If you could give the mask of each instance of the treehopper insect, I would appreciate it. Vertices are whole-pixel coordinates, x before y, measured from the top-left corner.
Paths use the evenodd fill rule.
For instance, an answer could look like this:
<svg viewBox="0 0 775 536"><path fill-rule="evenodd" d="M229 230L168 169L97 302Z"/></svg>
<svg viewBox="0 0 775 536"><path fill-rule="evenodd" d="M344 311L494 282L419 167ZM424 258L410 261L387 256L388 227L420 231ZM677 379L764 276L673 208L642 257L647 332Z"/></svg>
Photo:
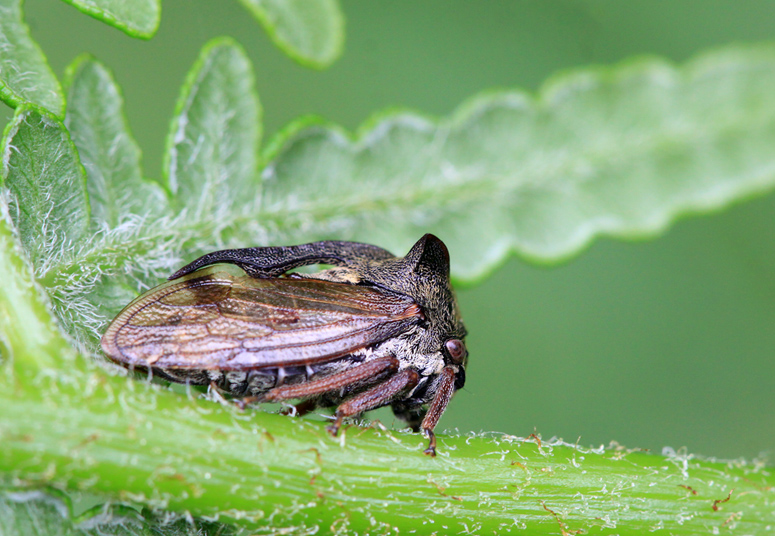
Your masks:
<svg viewBox="0 0 775 536"><path fill-rule="evenodd" d="M301 408L336 407L335 419L329 429L335 435L345 419L388 404L397 416L430 438L425 454L436 455L436 439L433 431L456 390L464 387L467 352L463 340L466 334L450 283L448 250L439 238L427 233L402 258L376 246L354 242L326 241L287 247L265 247L224 250L206 254L174 273L169 281L142 294L119 313L102 337L102 348L113 361L175 382L212 386L247 403L301 400ZM288 273L295 268L323 263L334 267L312 274Z"/></svg>

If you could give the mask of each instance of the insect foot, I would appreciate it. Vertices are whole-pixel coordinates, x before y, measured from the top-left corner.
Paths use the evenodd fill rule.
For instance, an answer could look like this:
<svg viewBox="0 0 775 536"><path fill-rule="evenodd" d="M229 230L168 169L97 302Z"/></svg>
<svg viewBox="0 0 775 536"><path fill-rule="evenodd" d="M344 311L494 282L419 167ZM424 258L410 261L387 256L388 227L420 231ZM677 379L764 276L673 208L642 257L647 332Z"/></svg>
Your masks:
<svg viewBox="0 0 775 536"><path fill-rule="evenodd" d="M144 370L169 381L217 387L220 392L233 397L241 409L253 402L299 400L306 407L337 407L336 419L329 429L335 436L345 419L389 404L396 415L430 438L425 454L436 455L436 438L433 432L456 390L463 388L468 356L464 341L466 333L449 279L449 251L440 239L427 233L402 258L374 245L351 242L327 241L291 246L232 249L208 253L175 272L168 281L142 294L123 309L108 327L101 340L104 353L122 366ZM311 274L287 273L297 267L326 264L334 267Z"/></svg>

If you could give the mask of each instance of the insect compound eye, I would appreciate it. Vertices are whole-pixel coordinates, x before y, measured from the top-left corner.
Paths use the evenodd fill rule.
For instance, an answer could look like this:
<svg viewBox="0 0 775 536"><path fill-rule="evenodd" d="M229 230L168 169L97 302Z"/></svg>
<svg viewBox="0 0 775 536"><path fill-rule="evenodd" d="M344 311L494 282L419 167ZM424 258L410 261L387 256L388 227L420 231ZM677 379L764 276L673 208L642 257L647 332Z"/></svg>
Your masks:
<svg viewBox="0 0 775 536"><path fill-rule="evenodd" d="M463 360L466 355L466 349L464 344L461 340L457 339L450 339L444 344L454 364L461 364Z"/></svg>

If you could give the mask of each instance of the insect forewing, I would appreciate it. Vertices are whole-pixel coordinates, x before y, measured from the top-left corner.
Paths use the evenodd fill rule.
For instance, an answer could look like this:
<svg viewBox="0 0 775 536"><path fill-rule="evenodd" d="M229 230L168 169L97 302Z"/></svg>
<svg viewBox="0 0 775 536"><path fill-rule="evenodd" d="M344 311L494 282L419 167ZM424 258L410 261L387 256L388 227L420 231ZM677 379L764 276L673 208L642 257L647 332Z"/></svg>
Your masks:
<svg viewBox="0 0 775 536"><path fill-rule="evenodd" d="M111 359L130 366L188 369L249 370L274 367L301 366L327 361L380 342L404 332L421 317L420 308L409 297L368 287L313 279L277 278L255 279L235 265L217 264L197 271L154 288L131 303L115 318L102 339L103 348Z"/></svg>

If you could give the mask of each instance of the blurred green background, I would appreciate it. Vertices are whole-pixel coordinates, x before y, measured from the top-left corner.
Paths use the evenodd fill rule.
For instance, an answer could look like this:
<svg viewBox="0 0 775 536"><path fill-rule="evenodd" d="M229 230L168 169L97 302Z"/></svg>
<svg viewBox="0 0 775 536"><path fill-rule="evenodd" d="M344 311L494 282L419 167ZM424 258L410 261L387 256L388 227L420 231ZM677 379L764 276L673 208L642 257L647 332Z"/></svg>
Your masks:
<svg viewBox="0 0 775 536"><path fill-rule="evenodd" d="M463 313L470 332L468 382L443 419L441 428L558 437L585 445L617 442L658 452L666 445L709 456L755 456L775 446L775 195L740 204L725 213L682 220L658 240L630 243L601 239L579 257L556 267L538 267L513 258L482 285L459 291ZM535 91L556 71L592 64L610 64L634 55L656 54L680 63L703 49L732 42L775 39L775 1L535 1L491 2L437 1L343 2L348 32L344 56L322 73L297 66L272 45L260 27L235 0L164 0L160 32L151 42L138 41L81 14L58 0L27 0L27 23L60 77L74 56L88 51L110 66L124 89L128 120L143 150L146 174L159 178L163 145L181 82L205 41L219 35L232 35L245 47L255 64L268 136L299 115L314 112L354 130L372 113L392 106L409 107L431 114L446 115L472 94L494 87L522 87Z"/></svg>

